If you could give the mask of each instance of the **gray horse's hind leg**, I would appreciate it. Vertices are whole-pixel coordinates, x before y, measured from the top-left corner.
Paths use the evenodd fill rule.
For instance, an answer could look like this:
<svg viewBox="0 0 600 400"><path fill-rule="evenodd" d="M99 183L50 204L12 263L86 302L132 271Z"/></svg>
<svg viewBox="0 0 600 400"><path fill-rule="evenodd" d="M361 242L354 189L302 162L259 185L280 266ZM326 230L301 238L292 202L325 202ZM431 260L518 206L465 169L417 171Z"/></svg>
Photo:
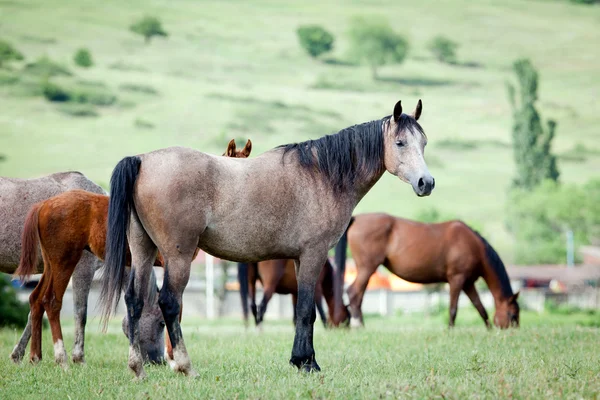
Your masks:
<svg viewBox="0 0 600 400"><path fill-rule="evenodd" d="M316 361L313 343L314 323L316 319L315 300L315 290L317 281L324 263L327 257L327 250L320 252L316 252L301 256L299 262L296 260L296 272L298 283L298 294L296 330L290 363L307 372L316 371L321 371Z"/></svg>
<svg viewBox="0 0 600 400"><path fill-rule="evenodd" d="M85 329L87 318L88 299L91 286L95 271L102 265L95 256L88 252L84 252L74 271L72 278L74 303L75 336L72 354L72 361L75 363L85 363L84 353L85 335Z"/></svg>
<svg viewBox="0 0 600 400"><path fill-rule="evenodd" d="M161 308L173 349L173 361L169 362L174 371L184 373L185 375L194 377L198 375L192 367L185 345L179 320L179 314L181 309L182 297L183 292L189 280L191 257L187 257L186 253L165 257L166 263L163 285L159 295L159 304Z"/></svg>
<svg viewBox="0 0 600 400"><path fill-rule="evenodd" d="M28 318L26 326L17 344L14 348L9 358L15 363L20 363L24 356L26 349L28 343L31 337L31 311L28 315Z"/></svg>

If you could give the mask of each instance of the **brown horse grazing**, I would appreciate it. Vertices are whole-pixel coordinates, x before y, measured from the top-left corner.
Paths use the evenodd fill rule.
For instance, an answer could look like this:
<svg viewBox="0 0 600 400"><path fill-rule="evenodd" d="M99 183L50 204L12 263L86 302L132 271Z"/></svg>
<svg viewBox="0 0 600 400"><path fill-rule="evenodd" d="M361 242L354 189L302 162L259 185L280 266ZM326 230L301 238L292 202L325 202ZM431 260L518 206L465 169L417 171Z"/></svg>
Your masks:
<svg viewBox="0 0 600 400"><path fill-rule="evenodd" d="M109 201L108 196L80 190L71 190L34 205L26 218L22 236L22 251L20 265L13 275L23 279L37 272L38 260L38 247L41 248L44 265L42 277L30 296L30 302L32 330L30 354L30 360L36 364L42 357L42 318L45 310L49 319L54 345L55 361L64 368L67 367L67 356L64 346L60 318L63 297L70 279L85 251L89 251L100 259L104 259L108 208ZM157 300L145 309L140 323L142 352L145 360L155 363L163 363L164 343L163 333L165 324ZM161 259L157 259L154 265L162 265ZM130 265L130 254L126 264ZM155 280L151 280L149 284L155 284Z"/></svg>
<svg viewBox="0 0 600 400"><path fill-rule="evenodd" d="M248 268L247 279L243 279L243 274L238 274L238 277L242 277L240 281L240 292L242 296L249 295L251 302L250 306L257 326L262 323L269 301L274 293L283 294L291 294L294 313L294 325L296 321L296 310L298 291L298 284L293 260L278 259L276 260L262 261L258 263L240 264L238 268ZM315 294L317 310L323 323L327 328L328 321L333 321L333 314L335 309L334 292L334 270L328 259L323 267L317 282ZM261 280L264 292L261 304L257 307L255 298L256 294L256 280ZM244 318L247 326L248 312L248 303L242 299ZM321 297L325 297L328 306L329 318L325 315L321 301Z"/></svg>
<svg viewBox="0 0 600 400"><path fill-rule="evenodd" d="M357 274L356 280L348 287L351 317L351 326L364 326L361 308L363 298L369 279L379 265L383 265L390 271L406 281L425 284L429 283L448 282L450 287L450 314L449 325L454 327L460 290L465 292L488 327L490 327L487 313L481 302L475 287L475 281L482 276L495 300L496 311L494 317L494 324L502 329L519 325L519 307L517 301L519 293L514 294L504 265L497 253L484 238L461 221L427 224L394 217L390 215L376 213L356 215L336 248L336 262L343 276L347 241L356 264Z"/></svg>
<svg viewBox="0 0 600 400"><path fill-rule="evenodd" d="M174 361L171 365L175 370L192 376L196 374L191 365L178 319L183 292L189 279L192 257L197 247L217 257L238 262L254 262L282 258L295 260L298 283L297 321L290 363L307 371L318 370L313 344L315 313L315 287L328 253L345 231L355 206L387 170L412 186L417 196L428 196L434 188L434 181L427 168L423 155L427 139L418 121L422 107L420 101L413 115L404 114L398 101L391 116L347 128L336 134L305 142L280 146L253 158L241 159L214 156L187 148L173 147L125 158L118 163L112 174L106 253L101 295L105 323L112 313L125 282L127 236L131 250L132 264L125 295L131 332L128 365L138 378L145 377L138 330L140 315L148 295L148 283L157 249L163 255L166 265L159 301L173 347Z"/></svg>

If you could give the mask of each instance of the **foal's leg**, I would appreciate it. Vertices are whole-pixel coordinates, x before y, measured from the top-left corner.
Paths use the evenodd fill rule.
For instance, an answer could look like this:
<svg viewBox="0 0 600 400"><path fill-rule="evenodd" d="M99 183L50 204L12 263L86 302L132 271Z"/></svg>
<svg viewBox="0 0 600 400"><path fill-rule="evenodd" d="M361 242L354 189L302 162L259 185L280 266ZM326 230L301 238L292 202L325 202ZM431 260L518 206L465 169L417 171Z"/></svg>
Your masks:
<svg viewBox="0 0 600 400"><path fill-rule="evenodd" d="M323 296L322 291L322 287L320 283L319 282L316 286L315 293L315 301L316 309L319 314L320 318L323 323L325 328L327 328L327 317L323 308L323 304L322 300Z"/></svg>
<svg viewBox="0 0 600 400"><path fill-rule="evenodd" d="M358 273L354 282L349 286L347 291L350 303L350 312L351 316L350 323L350 328L359 328L364 327L364 322L361 308L364 295L371 275L376 268L370 268L358 269Z"/></svg>
<svg viewBox="0 0 600 400"><path fill-rule="evenodd" d="M296 274L298 282L298 296L296 328L294 341L290 363L307 372L320 370L315 358L315 354L313 343L314 323L316 319L315 302L315 288L320 272L327 257L327 248L323 251L308 251L304 253L296 263Z"/></svg>
<svg viewBox="0 0 600 400"><path fill-rule="evenodd" d="M258 308L257 313L256 322L258 326L263 322L264 316L266 312L268 304L274 293L275 287L268 283L264 288L263 298Z"/></svg>
<svg viewBox="0 0 600 400"><path fill-rule="evenodd" d="M159 304L163 314L173 350L173 360L170 364L174 371L183 373L189 376L197 376L197 373L192 369L191 362L187 353L179 321L180 312L182 303L182 294L189 280L191 260L191 253L187 254L181 249L182 253L166 255L166 262L163 284L159 296Z"/></svg>
<svg viewBox="0 0 600 400"><path fill-rule="evenodd" d="M474 282L465 284L463 289L477 310L484 321L485 324L488 329L491 329L491 324L490 324L488 315L480 299L475 287Z"/></svg>
<svg viewBox="0 0 600 400"><path fill-rule="evenodd" d="M74 306L75 333L74 346L72 352L72 361L75 363L84 363L85 328L87 319L87 315L88 299L91 286L95 271L103 265L94 255L84 250L81 258L72 275Z"/></svg>
<svg viewBox="0 0 600 400"><path fill-rule="evenodd" d="M31 332L30 361L33 363L39 362L42 358L42 353L41 349L42 343L42 321L44 312L43 297L48 286L51 276L50 272L45 269L40 280L30 296L29 300L30 304Z"/></svg>
<svg viewBox="0 0 600 400"><path fill-rule="evenodd" d="M249 263L247 264L248 272L248 288L250 300L250 308L253 315L255 321L255 325L258 325L257 315L258 309L257 311L256 298L256 282L258 278L256 272L256 264Z"/></svg>

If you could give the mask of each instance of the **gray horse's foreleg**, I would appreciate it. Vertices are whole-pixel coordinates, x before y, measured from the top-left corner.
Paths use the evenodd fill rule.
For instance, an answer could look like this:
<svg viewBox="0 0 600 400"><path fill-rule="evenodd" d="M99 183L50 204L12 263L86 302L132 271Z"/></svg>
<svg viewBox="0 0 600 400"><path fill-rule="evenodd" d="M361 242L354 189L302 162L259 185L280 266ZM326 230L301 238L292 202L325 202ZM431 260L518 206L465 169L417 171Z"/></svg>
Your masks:
<svg viewBox="0 0 600 400"><path fill-rule="evenodd" d="M27 323L20 338L18 343L14 348L9 358L15 363L20 363L24 356L26 349L28 343L31 337L31 311L28 315Z"/></svg>
<svg viewBox="0 0 600 400"><path fill-rule="evenodd" d="M88 299L91 286L95 271L103 265L94 255L88 252L84 252L72 275L74 306L75 334L74 345L72 353L72 359L74 363L85 363L84 353L85 337L85 329L87 318Z"/></svg>
<svg viewBox="0 0 600 400"><path fill-rule="evenodd" d="M307 372L316 371L321 371L316 361L313 343L314 323L316 319L315 300L315 288L323 265L327 257L327 251L323 252L311 252L309 255L301 256L299 262L296 260L296 272L298 283L298 295L296 329L294 341L290 363Z"/></svg>

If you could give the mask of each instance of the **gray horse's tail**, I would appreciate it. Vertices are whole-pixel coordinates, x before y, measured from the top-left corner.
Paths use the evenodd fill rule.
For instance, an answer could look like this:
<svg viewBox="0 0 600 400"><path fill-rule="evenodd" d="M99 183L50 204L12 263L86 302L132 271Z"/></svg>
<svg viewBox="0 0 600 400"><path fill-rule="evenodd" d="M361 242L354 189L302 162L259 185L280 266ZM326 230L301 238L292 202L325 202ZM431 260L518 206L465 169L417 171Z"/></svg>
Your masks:
<svg viewBox="0 0 600 400"><path fill-rule="evenodd" d="M134 185L138 175L141 164L141 159L136 156L123 158L115 168L111 177L110 186L110 195L108 217L104 271L102 277L100 300L102 304L102 321L105 329L111 315L118 305L125 279L126 258L128 246L126 234L128 229L131 213L134 209L133 194Z"/></svg>
<svg viewBox="0 0 600 400"><path fill-rule="evenodd" d="M336 269L334 290L335 306L335 320L342 323L340 314L344 308L343 299L343 293L345 273L347 245L348 244L347 235L348 230L354 221L354 217L351 217L350 221L346 230L338 242L335 248L335 263Z"/></svg>

